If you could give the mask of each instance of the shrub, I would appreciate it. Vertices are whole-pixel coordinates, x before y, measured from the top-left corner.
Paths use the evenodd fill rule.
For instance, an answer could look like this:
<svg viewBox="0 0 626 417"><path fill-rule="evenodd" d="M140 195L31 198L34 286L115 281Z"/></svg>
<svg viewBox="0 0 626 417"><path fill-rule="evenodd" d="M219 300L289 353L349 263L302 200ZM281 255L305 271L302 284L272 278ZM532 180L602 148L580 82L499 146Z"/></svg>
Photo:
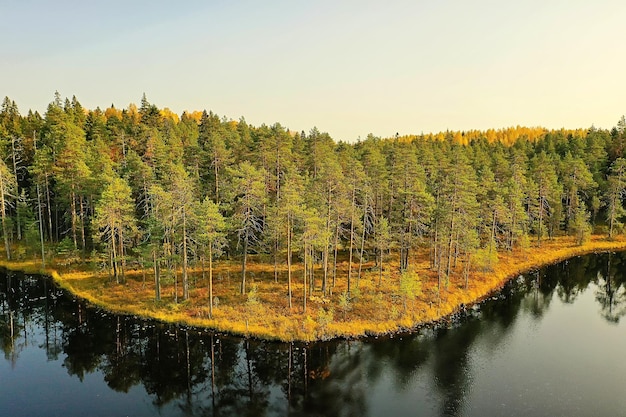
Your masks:
<svg viewBox="0 0 626 417"><path fill-rule="evenodd" d="M421 281L417 272L411 267L401 273L400 278L400 294L403 298L403 302L405 313L407 309L407 300L414 300L418 296L422 294L422 288Z"/></svg>
<svg viewBox="0 0 626 417"><path fill-rule="evenodd" d="M352 307L352 303L350 295L347 291L345 291L339 295L339 299L338 302L339 308L342 310L344 318L345 321L347 313Z"/></svg>
<svg viewBox="0 0 626 417"><path fill-rule="evenodd" d="M484 272L493 272L495 266L499 260L496 246L495 241L491 240L490 243L483 248L476 251L474 258L474 262L477 270Z"/></svg>

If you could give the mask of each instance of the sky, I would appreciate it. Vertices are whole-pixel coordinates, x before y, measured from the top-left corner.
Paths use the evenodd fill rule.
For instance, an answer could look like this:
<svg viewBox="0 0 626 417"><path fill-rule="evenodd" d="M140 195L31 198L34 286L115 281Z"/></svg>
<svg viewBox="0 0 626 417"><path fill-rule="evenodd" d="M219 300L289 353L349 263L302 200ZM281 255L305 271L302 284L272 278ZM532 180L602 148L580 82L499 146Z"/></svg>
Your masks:
<svg viewBox="0 0 626 417"><path fill-rule="evenodd" d="M30 109L44 113L56 90L64 97L76 96L85 108L127 107L131 103L139 103L144 92L149 102L177 113L205 109L234 120L244 117L253 126L278 123L294 131L308 131L314 127L338 140L353 141L371 134L382 137L433 132L527 126L542 126L548 128L612 128L626 111L626 1L537 0L511 1L464 0L360 1L344 0L234 1L213 0L176 2L133 0L86 1L0 0L0 96L14 99L23 115Z"/></svg>

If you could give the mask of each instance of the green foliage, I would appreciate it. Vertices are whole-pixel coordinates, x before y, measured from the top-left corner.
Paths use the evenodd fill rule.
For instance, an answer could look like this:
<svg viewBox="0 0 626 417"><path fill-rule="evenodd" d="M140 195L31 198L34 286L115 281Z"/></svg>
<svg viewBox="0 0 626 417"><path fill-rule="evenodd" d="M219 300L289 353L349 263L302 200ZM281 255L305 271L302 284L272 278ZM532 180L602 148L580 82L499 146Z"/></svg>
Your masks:
<svg viewBox="0 0 626 417"><path fill-rule="evenodd" d="M65 237L56 245L55 250L55 259L58 264L63 265L68 265L76 261L79 253L77 249L75 249L73 241L70 237Z"/></svg>
<svg viewBox="0 0 626 417"><path fill-rule="evenodd" d="M28 255L32 256L39 255L41 250L40 245L40 239L38 221L28 219L24 224L23 237L23 241L25 244L26 250Z"/></svg>
<svg viewBox="0 0 626 417"><path fill-rule="evenodd" d="M518 238L518 242L520 249L524 252L530 248L530 239L528 235L529 234L524 233Z"/></svg>
<svg viewBox="0 0 626 417"><path fill-rule="evenodd" d="M257 285L256 283L251 285L246 297L246 302L247 306L252 308L256 306L260 303L260 300L258 292L258 283Z"/></svg>
<svg viewBox="0 0 626 417"><path fill-rule="evenodd" d="M570 226L571 234L576 237L577 244L582 245L587 242L590 238L592 230L592 227L589 221L590 216L583 206L579 206L577 210L573 218L572 218Z"/></svg>
<svg viewBox="0 0 626 417"><path fill-rule="evenodd" d="M349 294L346 290L339 295L338 300L338 307L342 310L345 321L347 314L347 312L351 310L352 306L352 301L350 293Z"/></svg>
<svg viewBox="0 0 626 417"><path fill-rule="evenodd" d="M317 323L319 336L324 335L329 324L333 322L334 318L334 312L332 308L326 309L322 308L318 310L317 320L316 321Z"/></svg>
<svg viewBox="0 0 626 417"><path fill-rule="evenodd" d="M607 218L609 225L609 238L613 237L614 232L622 229L622 220L626 215L626 211L623 205L623 199L626 192L626 159L622 158L617 158L610 167L610 174L608 178L608 188L605 197L607 208Z"/></svg>
<svg viewBox="0 0 626 417"><path fill-rule="evenodd" d="M211 252L211 256L216 257L220 256L224 247L227 243L226 239L227 233L227 224L225 219L219 210L219 206L207 197L201 203L195 205L192 220L195 224L196 230L195 241L200 244L206 249L210 244Z"/></svg>
<svg viewBox="0 0 626 417"><path fill-rule="evenodd" d="M497 249L495 241L492 240L484 247L476 251L474 258L474 262L476 269L482 272L492 272L499 261Z"/></svg>
<svg viewBox="0 0 626 417"><path fill-rule="evenodd" d="M193 112L179 116L166 109L160 109L143 97L139 107L85 110L75 97L65 100L57 93L42 118L37 112L21 117L15 103L6 97L0 109L0 209L6 256L11 257L11 248L26 247L23 256L33 256L39 246L39 205L44 238L50 247L57 243L57 257L72 259L95 248L106 251L109 268L123 272L125 262L136 256L143 268L154 270L157 300L160 273L166 278L182 267L183 296L187 296L186 265L226 257L242 265L241 293L245 293L246 257L276 261L276 281L280 265L288 264L287 283L291 295L292 259L307 259L306 269L315 266L315 280L322 280L322 290L326 295L334 283L349 283L349 291L338 297L344 318L359 295L350 281L356 270L372 270L375 259L380 281L392 279L388 259L399 259L400 292L406 302L419 294L419 277L412 278L411 263L416 251L429 250L430 266L439 278L439 287L473 268L491 271L498 261L498 250L527 249L531 242L568 232L581 244L589 237L591 221L611 236L621 232L626 214L626 160L623 156L626 131L621 125L614 130L560 131L520 127L500 130L453 132L381 139L371 135L355 144L338 142L317 129L294 134L279 124L255 126L223 118L211 112Z"/></svg>
<svg viewBox="0 0 626 417"><path fill-rule="evenodd" d="M404 308L406 312L407 306L407 302L413 300L422 294L422 284L419 276L417 272L411 267L406 270L401 272L400 277L400 283L399 292L403 299Z"/></svg>

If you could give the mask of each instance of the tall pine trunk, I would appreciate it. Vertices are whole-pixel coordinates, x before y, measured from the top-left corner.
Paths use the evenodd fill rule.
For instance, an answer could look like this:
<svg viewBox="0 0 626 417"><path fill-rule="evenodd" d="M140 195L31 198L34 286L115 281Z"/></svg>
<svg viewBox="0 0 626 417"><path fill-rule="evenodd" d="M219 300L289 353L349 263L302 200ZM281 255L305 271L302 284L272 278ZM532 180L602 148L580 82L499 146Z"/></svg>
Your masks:
<svg viewBox="0 0 626 417"><path fill-rule="evenodd" d="M155 282L155 297L156 301L160 301L161 297L160 280L160 270L156 252L154 249L152 253L153 257L153 263Z"/></svg>
<svg viewBox="0 0 626 417"><path fill-rule="evenodd" d="M186 213L183 207L183 210L183 244L183 263L182 267L183 279L183 299L185 300L189 299L189 293L188 270L187 244L186 223Z"/></svg>
<svg viewBox="0 0 626 417"><path fill-rule="evenodd" d="M351 219L350 243L349 248L349 257L348 272L347 291L349 295L351 286L352 262L353 243L354 233L354 216L356 196L356 187L354 184L352 192Z"/></svg>
<svg viewBox="0 0 626 417"><path fill-rule="evenodd" d="M116 242L115 229L113 225L110 225L111 233L111 266L113 271L113 275L117 283L119 284L119 278L117 262L117 255Z"/></svg>
<svg viewBox="0 0 626 417"><path fill-rule="evenodd" d="M210 240L208 244L209 266L209 318L213 318L213 278L212 251L212 243Z"/></svg>
<svg viewBox="0 0 626 417"><path fill-rule="evenodd" d="M359 281L361 277L363 261L364 250L365 232L365 228L366 222L365 218L365 214L364 212L363 221L363 228L361 238L361 245L360 250L359 265L357 279L357 289L359 285Z"/></svg>
<svg viewBox="0 0 626 417"><path fill-rule="evenodd" d="M17 182L18 175L17 174L17 162L15 144L15 138L13 135L11 142L12 148L13 174ZM22 231L20 215L20 210L16 206L16 219L17 233L17 237L21 242L22 236ZM19 188L20 187L16 187L16 193L18 196L20 195Z"/></svg>
<svg viewBox="0 0 626 417"><path fill-rule="evenodd" d="M240 294L245 294L246 290L245 291L246 281L246 274L247 260L248 238L248 232L246 231L245 233L243 250L242 269L242 276L240 290Z"/></svg>
<svg viewBox="0 0 626 417"><path fill-rule="evenodd" d="M75 185L72 180L71 187L70 195L71 227L72 237L75 251L78 249L77 226L76 202Z"/></svg>
<svg viewBox="0 0 626 417"><path fill-rule="evenodd" d="M9 180L3 177L3 173L0 168L0 213L2 225L2 229L3 235L6 254L8 261L11 257L8 232L6 222L6 210L7 206L6 197L7 190L5 189L6 181Z"/></svg>
<svg viewBox="0 0 626 417"><path fill-rule="evenodd" d="M39 229L41 250L42 266L44 269L46 262L45 259L44 234L43 227L43 218L41 198L40 185L38 179L36 185L37 199L38 223ZM33 131L33 142L34 150L36 153L37 149L36 131Z"/></svg>
<svg viewBox="0 0 626 417"><path fill-rule="evenodd" d="M84 205L83 196L79 197L80 207L80 215L79 215L81 230L81 237L82 249L84 253L86 246L86 235L85 231L86 225L84 219L85 210Z"/></svg>
<svg viewBox="0 0 626 417"><path fill-rule="evenodd" d="M288 278L288 300L289 308L292 309L292 290L291 286L292 272L292 255L291 250L292 252L291 246L292 242L291 241L292 237L291 224L291 218L290 214L287 214L287 256ZM306 292L305 295L306 298Z"/></svg>
<svg viewBox="0 0 626 417"><path fill-rule="evenodd" d="M120 269L120 273L122 280L122 282L125 282L125 256L123 238L122 227L120 227L119 230L119 242L118 249L119 247Z"/></svg>
<svg viewBox="0 0 626 417"><path fill-rule="evenodd" d="M219 162L216 155L214 155L214 159L213 163L214 165L215 185L215 203L218 204L220 203L219 196Z"/></svg>
<svg viewBox="0 0 626 417"><path fill-rule="evenodd" d="M306 290L308 275L308 252L306 239L303 243L304 251L303 280L303 286L305 295L304 298L303 303L305 309L306 307Z"/></svg>
<svg viewBox="0 0 626 417"><path fill-rule="evenodd" d="M327 291L328 277L328 267L330 251L330 244L329 239L325 245L323 253L323 268L324 270L322 288L322 294L326 295ZM331 235L330 234L331 224L331 196L332 196L330 186L328 190L327 207L326 230L327 236Z"/></svg>
<svg viewBox="0 0 626 417"><path fill-rule="evenodd" d="M338 252L339 236L340 225L339 222L339 214L337 214L337 223L335 229L334 249L333 266L333 272L332 287L333 289L334 288L336 283L337 265ZM331 288L331 293L332 295L332 290Z"/></svg>
<svg viewBox="0 0 626 417"><path fill-rule="evenodd" d="M50 190L49 185L48 174L46 171L45 176L45 180L46 196L48 216L48 228L49 238L52 242L56 238L57 242L59 237L55 235L53 231L52 214L52 207L50 195Z"/></svg>

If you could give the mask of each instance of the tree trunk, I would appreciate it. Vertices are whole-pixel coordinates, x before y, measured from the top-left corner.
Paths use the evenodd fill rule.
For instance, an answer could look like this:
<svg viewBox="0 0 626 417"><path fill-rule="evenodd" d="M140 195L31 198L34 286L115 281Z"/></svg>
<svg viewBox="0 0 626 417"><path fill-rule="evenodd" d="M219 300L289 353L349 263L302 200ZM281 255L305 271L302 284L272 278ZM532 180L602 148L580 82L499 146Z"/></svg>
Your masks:
<svg viewBox="0 0 626 417"><path fill-rule="evenodd" d="M17 182L18 177L17 172L17 162L15 144L15 138L13 135L11 139L12 150L13 174ZM16 206L16 216L17 236L18 240L22 240L20 212ZM20 193L19 187L16 187L16 193L19 197Z"/></svg>
<svg viewBox="0 0 626 417"><path fill-rule="evenodd" d="M116 243L115 228L111 225L110 224L111 234L111 256L112 254L111 261L111 266L113 270L113 274L117 284L119 284L119 278L117 264L117 256Z"/></svg>
<svg viewBox="0 0 626 417"><path fill-rule="evenodd" d="M466 291L468 289L469 277L470 268L471 260L471 253L468 252L467 257L465 268L465 287Z"/></svg>
<svg viewBox="0 0 626 417"><path fill-rule="evenodd" d="M496 228L496 222L497 218L496 213L494 210L493 214L491 232L491 242L493 242L493 244L490 243L489 254L491 255L493 249L492 246L495 246Z"/></svg>
<svg viewBox="0 0 626 417"><path fill-rule="evenodd" d="M41 204L41 200L39 182L36 186L37 196L38 222L40 238L41 251L42 267L45 268L45 262L46 264L45 257L44 237L43 228L43 222Z"/></svg>
<svg viewBox="0 0 626 417"><path fill-rule="evenodd" d="M156 250L153 250L152 255L153 253L153 263L155 282L155 295L156 301L160 301L161 297L160 284L160 273L159 266L156 254Z"/></svg>
<svg viewBox="0 0 626 417"><path fill-rule="evenodd" d="M172 268L171 266L171 272L173 272L174 280L174 301L176 305L178 302L178 287L177 270L177 266L175 263Z"/></svg>
<svg viewBox="0 0 626 417"><path fill-rule="evenodd" d="M366 221L365 218L365 214L364 212L363 221L363 228L361 238L360 257L359 261L359 265L357 279L357 287L358 289L360 279L361 277L363 261L364 250L365 230Z"/></svg>
<svg viewBox="0 0 626 417"><path fill-rule="evenodd" d="M86 237L85 230L86 226L84 220L84 206L83 197L81 196L79 200L80 204L80 214L79 219L80 217L81 231L81 237L82 247L83 253L84 253L86 246Z"/></svg>
<svg viewBox="0 0 626 417"><path fill-rule="evenodd" d="M405 268L407 269L409 268L410 252L412 245L413 230L412 227L413 223L414 222L410 221L408 226L407 241L407 245L405 253Z"/></svg>
<svg viewBox="0 0 626 417"><path fill-rule="evenodd" d="M308 251L306 242L304 242L304 267L303 288L303 295L304 293L303 302L303 311L306 312L307 282L307 255Z"/></svg>
<svg viewBox="0 0 626 417"><path fill-rule="evenodd" d="M273 255L274 261L274 282L277 283L278 281L278 249L279 251L278 243L278 239L280 238L278 233L276 233L274 245L274 257Z"/></svg>
<svg viewBox="0 0 626 417"><path fill-rule="evenodd" d="M52 242L55 238L55 234L53 232L52 215L51 206L52 208L50 197L50 191L49 186L48 175L46 171L45 176L46 198L47 202L48 220L49 238ZM58 236L56 236L56 240L58 241Z"/></svg>
<svg viewBox="0 0 626 417"><path fill-rule="evenodd" d="M450 213L451 218L450 223L450 227L448 247L448 251L447 256L448 256L446 273L449 280L451 271L452 251L454 238L455 228L456 207L457 189L456 183L455 185L453 196L452 205Z"/></svg>
<svg viewBox="0 0 626 417"><path fill-rule="evenodd" d="M138 259L139 262L141 267L142 275L142 289L145 289L146 287L146 274L147 276L145 265L145 260L143 256L144 255L140 255Z"/></svg>
<svg viewBox="0 0 626 417"><path fill-rule="evenodd" d="M537 235L538 241L538 247L542 246L541 245L542 224L543 220L543 198L541 194L540 193L539 200L539 216L538 233L538 237Z"/></svg>
<svg viewBox="0 0 626 417"><path fill-rule="evenodd" d="M434 226L433 241L432 258L431 263L431 267L433 270L437 268L438 264L438 248L439 244L438 237L438 221L439 220L435 219Z"/></svg>
<svg viewBox="0 0 626 417"><path fill-rule="evenodd" d="M212 243L210 240L208 245L209 263L209 318L213 318L213 280L212 249Z"/></svg>
<svg viewBox="0 0 626 417"><path fill-rule="evenodd" d="M350 292L351 284L352 262L353 241L354 231L354 215L356 195L356 186L353 186L352 198L351 213L351 226L350 237L349 254L348 277L347 285L347 289L348 295Z"/></svg>
<svg viewBox="0 0 626 417"><path fill-rule="evenodd" d="M332 288L334 288L336 283L337 261L338 254L339 232L340 225L339 222L339 214L337 214L337 223L335 229L334 251L334 255L333 262L334 262L333 269L333 273ZM332 289L331 292L332 294Z"/></svg>
<svg viewBox="0 0 626 417"><path fill-rule="evenodd" d="M219 178L218 180L219 172L219 163L218 159L214 154L214 159L213 163L214 165L215 185L215 203L219 205Z"/></svg>
<svg viewBox="0 0 626 417"><path fill-rule="evenodd" d="M244 295L245 293L246 277L247 257L248 239L248 232L246 231L245 233L243 250L242 269L242 277L240 290L240 294Z"/></svg>
<svg viewBox="0 0 626 417"><path fill-rule="evenodd" d="M323 268L324 270L322 288L322 294L326 295L327 290L328 274L328 265L330 248L329 246L329 242L327 241L324 248L323 257ZM330 224L331 216L331 195L332 197L330 186L328 192L327 207L327 211L326 228L327 236L330 236L330 232L331 222Z"/></svg>
<svg viewBox="0 0 626 417"><path fill-rule="evenodd" d="M188 269L187 246L186 223L186 213L184 207L183 209L183 242L183 263L182 267L183 279L183 299L185 300L189 299L189 291L188 274L187 267Z"/></svg>
<svg viewBox="0 0 626 417"><path fill-rule="evenodd" d="M379 288L382 284L383 264L383 251L382 247L379 247L379 284L378 282Z"/></svg>
<svg viewBox="0 0 626 417"><path fill-rule="evenodd" d="M453 251L454 239L454 215L452 215L451 226L450 224L451 230L449 234L448 250L447 257L448 257L447 261L446 274L449 280L452 264Z"/></svg>
<svg viewBox="0 0 626 417"><path fill-rule="evenodd" d="M511 222L510 236L509 243L509 248L507 249L511 250L513 249L514 233L516 225L517 220L516 217L516 212L514 207L511 207L510 209L512 213Z"/></svg>
<svg viewBox="0 0 626 417"><path fill-rule="evenodd" d="M78 249L77 232L77 225L76 204L75 183L72 181L70 194L71 228L73 242L75 251Z"/></svg>
<svg viewBox="0 0 626 417"><path fill-rule="evenodd" d="M288 300L289 308L292 309L292 293L291 284L292 264L291 241L292 237L291 224L291 218L290 214L287 214L287 255L288 277ZM305 299L306 297L306 288L305 290Z"/></svg>
<svg viewBox="0 0 626 417"><path fill-rule="evenodd" d="M309 287L311 294L315 289L315 284L314 271L315 263L314 250L312 246L313 245L309 245L309 261L310 265L309 272Z"/></svg>
<svg viewBox="0 0 626 417"><path fill-rule="evenodd" d="M0 170L0 213L2 225L2 229L4 241L7 260L11 259L9 240L6 222L6 205L7 207L6 198L5 181L7 181L3 177L2 171Z"/></svg>
<svg viewBox="0 0 626 417"><path fill-rule="evenodd" d="M125 265L126 267L125 258L124 245L123 240L122 227L120 227L119 230L119 243L118 247L119 247L120 269L120 273L122 280L122 282L125 282Z"/></svg>
<svg viewBox="0 0 626 417"><path fill-rule="evenodd" d="M38 218L41 249L42 267L45 268L45 249L44 244L43 223L43 219L41 205L41 197L39 181L38 180L36 184L37 200ZM36 131L34 129L33 134L33 143L35 154L37 150Z"/></svg>

